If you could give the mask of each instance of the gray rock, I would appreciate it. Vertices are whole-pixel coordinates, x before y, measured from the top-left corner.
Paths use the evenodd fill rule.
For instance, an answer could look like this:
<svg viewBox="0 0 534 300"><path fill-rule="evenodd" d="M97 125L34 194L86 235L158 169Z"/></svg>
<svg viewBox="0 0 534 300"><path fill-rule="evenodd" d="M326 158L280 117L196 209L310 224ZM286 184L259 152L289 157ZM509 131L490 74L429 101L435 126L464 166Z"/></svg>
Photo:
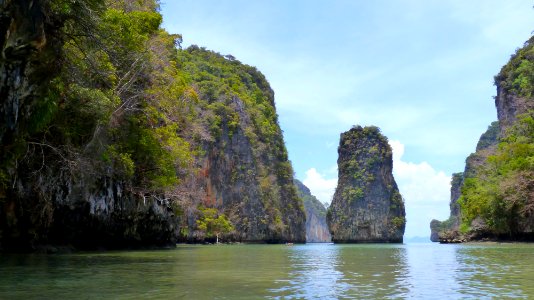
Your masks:
<svg viewBox="0 0 534 300"><path fill-rule="evenodd" d="M441 229L441 221L433 219L430 224L431 233L430 238L431 241L434 242L439 242L439 233Z"/></svg>
<svg viewBox="0 0 534 300"><path fill-rule="evenodd" d="M405 216L404 203L392 174L392 151L386 137L382 135L377 127L367 127L355 126L349 131L342 133L338 150L338 183L333 200L327 215L327 221L334 243L381 242L402 243L406 220Z"/></svg>
<svg viewBox="0 0 534 300"><path fill-rule="evenodd" d="M306 215L306 242L317 243L331 242L331 236L326 223L326 209L322 203L317 198L311 194L310 189L297 179L294 180L299 197L303 199Z"/></svg>

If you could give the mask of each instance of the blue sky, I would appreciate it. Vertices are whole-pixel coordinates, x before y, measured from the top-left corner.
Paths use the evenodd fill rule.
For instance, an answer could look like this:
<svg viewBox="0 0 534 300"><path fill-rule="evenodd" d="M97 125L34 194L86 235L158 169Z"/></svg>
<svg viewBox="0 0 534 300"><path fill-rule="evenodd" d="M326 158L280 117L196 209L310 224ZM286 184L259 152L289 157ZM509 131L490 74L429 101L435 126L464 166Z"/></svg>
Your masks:
<svg viewBox="0 0 534 300"><path fill-rule="evenodd" d="M406 202L407 222L406 237L429 235L429 223L432 218L444 219L448 217L449 188L450 174L463 171L465 158L473 151L480 135L496 117L493 98L495 92L493 77L507 61L512 53L528 39L534 29L533 1L521 0L448 1L428 0L328 1L292 0L240 1L192 0L176 1L168 0L162 3L164 26L170 32L183 34L184 46L195 44L223 54L231 54L244 63L255 66L266 76L275 92L277 111L290 157L297 176L323 201L330 201L337 181L336 159L339 135L355 124L379 126L394 148L394 175Z"/></svg>

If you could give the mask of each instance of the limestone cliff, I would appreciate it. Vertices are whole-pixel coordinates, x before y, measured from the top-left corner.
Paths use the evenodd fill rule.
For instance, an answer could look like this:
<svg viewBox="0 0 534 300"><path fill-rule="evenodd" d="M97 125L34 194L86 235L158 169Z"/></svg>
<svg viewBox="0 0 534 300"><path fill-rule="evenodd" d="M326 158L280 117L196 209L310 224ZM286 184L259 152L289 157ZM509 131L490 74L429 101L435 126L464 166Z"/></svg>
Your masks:
<svg viewBox="0 0 534 300"><path fill-rule="evenodd" d="M439 242L439 232L441 231L442 223L441 221L433 219L430 223L430 227L431 231L430 240L432 242Z"/></svg>
<svg viewBox="0 0 534 300"><path fill-rule="evenodd" d="M50 21L45 22L44 7L40 1L19 0L21 1L1 1L0 6L0 45L1 49L0 66L0 98L2 102L0 106L0 140L3 144L12 143L21 129L18 127L25 126L30 117L31 109L37 94L43 90L42 84L46 82L47 77L43 74L45 70L49 72L56 72L58 67L54 68L50 57L59 46L54 42L57 37Z"/></svg>
<svg viewBox="0 0 534 300"><path fill-rule="evenodd" d="M199 220L211 220L207 214L215 209L221 220L230 220L222 237L228 240L254 242L305 242L305 217L303 205L293 184L293 173L277 118L273 92L262 74L252 67L242 64L233 58L195 47L185 50L179 49L181 36L168 34L161 27L162 18L157 9L158 1L109 1L101 0L49 2L51 1L0 1L0 81L0 250L36 250L50 245L89 249L175 245L175 241L202 242L213 238L213 233L200 225Z"/></svg>
<svg viewBox="0 0 534 300"><path fill-rule="evenodd" d="M326 209L322 203L317 198L311 194L310 190L303 183L296 179L294 181L299 197L303 200L306 213L306 241L313 243L322 243L331 241L331 236L326 223Z"/></svg>
<svg viewBox="0 0 534 300"><path fill-rule="evenodd" d="M462 220L460 203L459 205L458 201L461 195L461 191L465 178L470 178L476 176L478 168L486 161L487 157L491 155L495 152L495 148L498 142L499 122L496 121L491 124L486 131L481 136L477 144L476 151L469 156L466 160L466 164L464 172L452 174L450 196L450 217L446 220L442 222L436 220L432 220L430 225L431 229L431 239L434 243L439 241L444 242L461 241L465 239L460 232L459 228Z"/></svg>
<svg viewBox="0 0 534 300"><path fill-rule="evenodd" d="M83 248L87 249L125 247L173 245L176 233L176 219L168 199L161 193L138 188L131 176L121 175L115 166L102 160L111 138L102 128L108 125L104 119L98 120L100 110L106 106L94 101L99 98L107 100L101 83L93 76L100 71L96 64L75 75L66 73L81 67L89 58L82 62L66 57L66 40L85 37L99 38L95 25L104 9L103 1L67 2L60 5L45 1L7 1L0 2L0 43L2 54L0 60L0 197L0 250L28 251L46 248L50 245ZM76 80L86 80L78 91L86 92L75 94L70 88L76 85ZM115 46L119 48L121 42L114 37ZM94 54L93 49L84 53L89 56ZM83 30L85 35L79 35L78 30ZM139 83L132 77L131 84ZM120 122L120 118L115 118L115 124ZM97 148L90 141L97 141ZM86 51L91 45L84 45ZM63 127L66 123L70 128Z"/></svg>
<svg viewBox="0 0 534 300"><path fill-rule="evenodd" d="M386 137L382 135L377 127L366 127L356 126L341 135L340 142L338 149L338 183L332 203L328 210L327 221L334 242L340 243L363 242L402 242L406 222L405 218L404 203L392 174L392 151Z"/></svg>
<svg viewBox="0 0 534 300"><path fill-rule="evenodd" d="M302 200L298 197L293 182L293 170L288 158L281 130L278 124L274 100L274 93L263 75L254 68L241 63L231 56L225 56L195 46L179 52L181 66L194 82L199 97L196 106L198 117L190 124L192 134L189 138L191 144L203 149L195 159L198 171L181 185L185 196L179 201L187 221L183 225L188 229L180 238L185 241L194 241L202 238L202 232L196 231L197 205L216 208L234 224L235 230L223 236L228 240L248 242L305 242L305 216ZM230 77L232 82L226 81Z"/></svg>
<svg viewBox="0 0 534 300"><path fill-rule="evenodd" d="M534 36L511 57L495 78L497 93L495 104L497 110L498 122L494 122L480 138L475 152L466 159L466 166L462 176L458 178L453 178L453 188L451 192L451 218L442 223L438 239L442 242L487 239L534 240L534 184L533 177L534 169L528 161L533 156L534 134L533 119L534 107Z"/></svg>
<svg viewBox="0 0 534 300"><path fill-rule="evenodd" d="M458 202L457 202L460 196L462 182L463 184L464 173L454 173L451 178L450 203L450 218L444 221L435 220L435 219L431 221L430 226L431 231L430 240L433 242L439 242L441 236L441 239L445 239L445 236L459 235L458 229L461 219L460 210L460 206Z"/></svg>
<svg viewBox="0 0 534 300"><path fill-rule="evenodd" d="M452 174L451 182L451 186L450 205L449 203L450 209L450 225L452 229L457 230L459 227L461 219L459 202L457 202L461 194L461 187L463 183L464 173L456 173Z"/></svg>

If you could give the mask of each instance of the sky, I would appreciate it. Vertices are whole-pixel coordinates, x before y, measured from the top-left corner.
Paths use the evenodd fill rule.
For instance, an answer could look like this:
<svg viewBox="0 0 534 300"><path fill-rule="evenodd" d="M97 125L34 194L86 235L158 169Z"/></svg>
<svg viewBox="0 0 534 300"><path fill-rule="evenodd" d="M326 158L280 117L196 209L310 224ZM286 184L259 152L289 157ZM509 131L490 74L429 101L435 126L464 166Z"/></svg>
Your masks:
<svg viewBox="0 0 534 300"><path fill-rule="evenodd" d="M169 32L183 34L183 48L193 44L224 54L231 54L243 63L257 67L266 77L275 92L275 101L280 124L296 176L323 202L331 202L337 182L337 150L340 134L355 125L376 125L387 136L394 152L394 176L405 201L407 224L405 237L430 236L429 222L433 219L443 220L449 217L450 174L463 171L466 157L475 150L478 139L492 121L497 119L493 97L496 93L493 78L510 57L531 35L534 29L534 3L529 0L378 0L374 1L352 0L269 0L260 1L240 0L163 0L161 7L165 27Z"/></svg>

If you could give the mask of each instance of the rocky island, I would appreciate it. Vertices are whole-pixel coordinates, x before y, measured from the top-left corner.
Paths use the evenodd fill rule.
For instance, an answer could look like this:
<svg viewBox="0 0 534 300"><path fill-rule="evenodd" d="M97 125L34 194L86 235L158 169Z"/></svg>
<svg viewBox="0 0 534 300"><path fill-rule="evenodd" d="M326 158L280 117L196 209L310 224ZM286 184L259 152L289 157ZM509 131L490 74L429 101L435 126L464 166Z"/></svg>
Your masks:
<svg viewBox="0 0 534 300"><path fill-rule="evenodd" d="M443 243L484 240L534 241L534 165L531 160L534 155L534 81L534 37L531 37L511 58L495 78L497 93L495 99L498 121L492 123L480 138L475 152L467 158L464 173L453 174L451 191L450 218L442 222L433 220L431 224L433 241L438 241Z"/></svg>
<svg viewBox="0 0 534 300"><path fill-rule="evenodd" d="M392 150L386 138L376 126L367 127L356 126L341 135L338 151L338 183L333 200L327 214L327 221L332 237L332 241L336 243L385 242L402 243L406 220L405 215L404 203L392 174Z"/></svg>

